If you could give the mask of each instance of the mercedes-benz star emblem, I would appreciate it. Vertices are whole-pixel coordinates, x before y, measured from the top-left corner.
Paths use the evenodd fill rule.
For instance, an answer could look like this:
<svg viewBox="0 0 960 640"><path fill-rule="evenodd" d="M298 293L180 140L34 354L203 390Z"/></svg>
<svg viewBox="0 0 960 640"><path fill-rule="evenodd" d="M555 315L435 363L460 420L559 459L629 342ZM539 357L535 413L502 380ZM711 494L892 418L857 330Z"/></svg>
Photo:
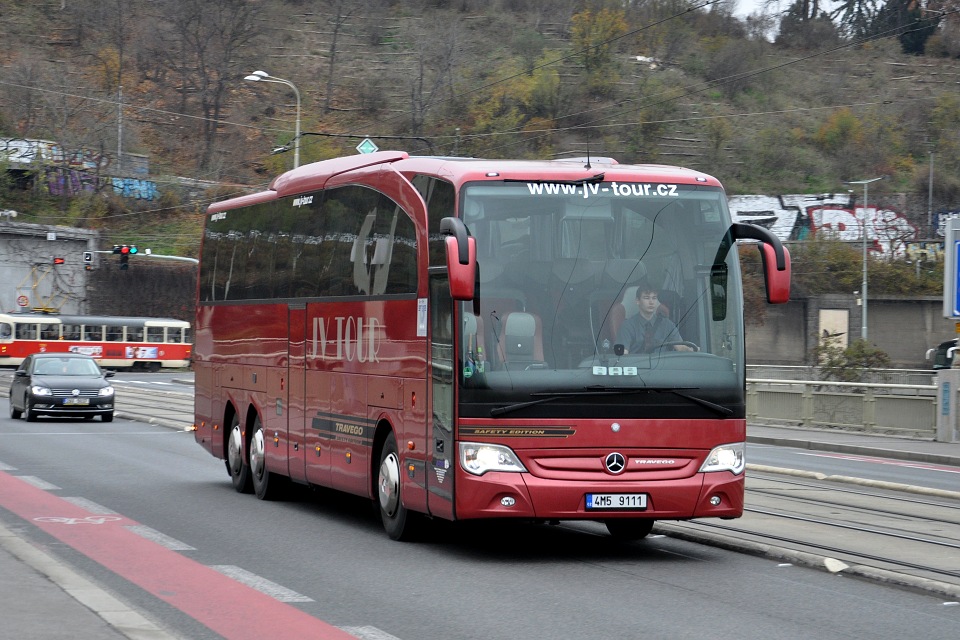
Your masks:
<svg viewBox="0 0 960 640"><path fill-rule="evenodd" d="M623 455L617 452L614 452L607 455L605 461L606 470L613 474L618 474L623 471L626 465L626 461Z"/></svg>

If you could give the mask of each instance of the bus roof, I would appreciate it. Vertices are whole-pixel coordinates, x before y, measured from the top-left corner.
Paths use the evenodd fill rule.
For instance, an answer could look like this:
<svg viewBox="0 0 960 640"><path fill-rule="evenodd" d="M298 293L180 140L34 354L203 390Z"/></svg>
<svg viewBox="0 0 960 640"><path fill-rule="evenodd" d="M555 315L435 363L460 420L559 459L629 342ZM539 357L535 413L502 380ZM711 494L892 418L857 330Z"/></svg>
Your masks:
<svg viewBox="0 0 960 640"><path fill-rule="evenodd" d="M500 181L505 179L524 181L551 180L578 180L603 174L605 182L649 182L683 184L721 187L720 182L713 176L687 168L657 164L625 165L606 157L547 160L511 160L423 156L411 156L401 151L380 151L375 153L348 156L307 164L280 175L272 181L268 190L211 204L208 208L208 213L215 213L276 198L322 190L329 179L338 175L382 164L390 164L393 169L408 176L421 175L433 175L449 181L457 188L470 181Z"/></svg>

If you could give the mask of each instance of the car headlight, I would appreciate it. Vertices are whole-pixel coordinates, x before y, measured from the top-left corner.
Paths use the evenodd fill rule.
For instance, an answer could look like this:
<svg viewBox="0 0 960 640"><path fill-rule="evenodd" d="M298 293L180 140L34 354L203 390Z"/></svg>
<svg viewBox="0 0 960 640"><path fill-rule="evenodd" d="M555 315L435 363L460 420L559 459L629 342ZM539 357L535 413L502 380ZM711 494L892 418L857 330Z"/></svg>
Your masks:
<svg viewBox="0 0 960 640"><path fill-rule="evenodd" d="M97 396L104 397L109 397L113 396L115 391L112 386L108 386L100 389Z"/></svg>
<svg viewBox="0 0 960 640"><path fill-rule="evenodd" d="M523 472L527 471L514 452L506 446L482 443L460 442L459 449L461 466L468 472L475 475L482 475L488 471Z"/></svg>
<svg viewBox="0 0 960 640"><path fill-rule="evenodd" d="M32 395L37 396L48 396L52 394L52 390L48 387L37 385L33 385L30 390Z"/></svg>
<svg viewBox="0 0 960 640"><path fill-rule="evenodd" d="M739 474L743 472L745 467L745 444L741 442L739 443L725 444L714 448L709 454L700 468L699 472L708 472L729 471L735 474Z"/></svg>

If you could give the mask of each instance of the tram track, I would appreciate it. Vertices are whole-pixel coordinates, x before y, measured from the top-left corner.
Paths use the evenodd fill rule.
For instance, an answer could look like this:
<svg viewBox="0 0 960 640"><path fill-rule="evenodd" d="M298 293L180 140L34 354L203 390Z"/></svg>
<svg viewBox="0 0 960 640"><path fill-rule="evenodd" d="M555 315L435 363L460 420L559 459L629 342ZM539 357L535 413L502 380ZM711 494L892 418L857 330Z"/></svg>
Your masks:
<svg viewBox="0 0 960 640"><path fill-rule="evenodd" d="M925 498L883 487L874 489L850 488L829 480L799 481L788 476L779 477L774 473L748 475L744 517L730 521L704 520L657 524L662 533L767 556L842 573L858 575L920 589L960 599L960 495L944 491L945 497Z"/></svg>

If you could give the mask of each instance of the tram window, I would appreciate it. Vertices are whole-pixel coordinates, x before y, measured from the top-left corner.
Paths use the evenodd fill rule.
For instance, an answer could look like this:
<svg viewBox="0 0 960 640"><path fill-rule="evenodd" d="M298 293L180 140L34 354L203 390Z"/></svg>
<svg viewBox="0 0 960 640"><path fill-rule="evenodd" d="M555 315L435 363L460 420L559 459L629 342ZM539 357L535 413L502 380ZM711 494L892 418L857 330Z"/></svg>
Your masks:
<svg viewBox="0 0 960 640"><path fill-rule="evenodd" d="M107 342L118 342L123 339L123 327L107 325Z"/></svg>
<svg viewBox="0 0 960 640"><path fill-rule="evenodd" d="M163 342L164 327L147 327L146 342Z"/></svg>
<svg viewBox="0 0 960 640"><path fill-rule="evenodd" d="M177 343L181 341L180 335L182 330L178 328L168 327L166 331L166 343Z"/></svg>
<svg viewBox="0 0 960 640"><path fill-rule="evenodd" d="M103 341L103 326L84 326L83 331L83 340L88 341Z"/></svg>
<svg viewBox="0 0 960 640"><path fill-rule="evenodd" d="M80 340L81 332L81 325L71 324L65 324L61 326L62 332L62 339L67 340Z"/></svg>
<svg viewBox="0 0 960 640"><path fill-rule="evenodd" d="M16 324L15 335L18 340L37 340L38 336L37 324Z"/></svg>
<svg viewBox="0 0 960 640"><path fill-rule="evenodd" d="M59 325L54 325L47 324L43 325L40 325L40 335L42 340L55 340L59 339Z"/></svg>
<svg viewBox="0 0 960 640"><path fill-rule="evenodd" d="M8 323L0 323L0 339L7 339L11 338L13 334L12 325Z"/></svg>
<svg viewBox="0 0 960 640"><path fill-rule="evenodd" d="M126 340L128 342L143 342L144 334L143 327L127 327Z"/></svg>

